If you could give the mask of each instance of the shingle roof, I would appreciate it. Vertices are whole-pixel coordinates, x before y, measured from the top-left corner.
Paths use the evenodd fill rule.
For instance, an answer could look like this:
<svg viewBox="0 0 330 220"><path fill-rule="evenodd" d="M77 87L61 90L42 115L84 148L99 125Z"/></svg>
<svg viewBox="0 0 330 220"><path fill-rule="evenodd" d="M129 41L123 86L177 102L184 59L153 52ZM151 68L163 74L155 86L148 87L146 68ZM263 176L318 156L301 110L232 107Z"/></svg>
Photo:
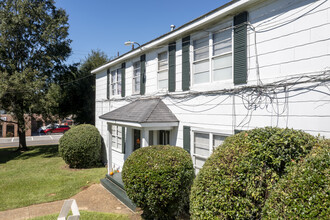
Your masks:
<svg viewBox="0 0 330 220"><path fill-rule="evenodd" d="M99 118L107 120L120 121L139 123L146 123L169 122L178 122L177 118L161 99L140 99L142 100L137 100L131 103L121 107L117 109L102 115Z"/></svg>

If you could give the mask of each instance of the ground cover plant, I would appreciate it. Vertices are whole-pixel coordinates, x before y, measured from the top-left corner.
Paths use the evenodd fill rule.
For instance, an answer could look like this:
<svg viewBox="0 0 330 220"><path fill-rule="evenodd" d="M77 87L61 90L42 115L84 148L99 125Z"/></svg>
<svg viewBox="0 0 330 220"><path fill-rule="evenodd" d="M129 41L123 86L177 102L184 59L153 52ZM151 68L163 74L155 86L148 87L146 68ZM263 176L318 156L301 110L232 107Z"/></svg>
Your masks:
<svg viewBox="0 0 330 220"><path fill-rule="evenodd" d="M329 219L330 211L330 140L316 145L311 152L304 158L294 161L293 159L291 166L288 167L288 174L279 181L275 188L271 191L270 196L267 200L263 210L263 219L273 219L277 218L286 219Z"/></svg>
<svg viewBox="0 0 330 220"><path fill-rule="evenodd" d="M194 171L191 156L182 148L166 145L167 146L159 145L141 148L133 152L124 163L122 174L122 177L128 197L139 207L143 210L143 217L146 219L174 219L188 209L189 195L194 176Z"/></svg>
<svg viewBox="0 0 330 220"><path fill-rule="evenodd" d="M127 215L110 213L95 212L87 211L80 210L80 219L87 220L129 220L129 218ZM30 219L31 220L53 220L58 218L59 213L55 214L54 214L43 216ZM71 215L70 213L68 216Z"/></svg>
<svg viewBox="0 0 330 220"><path fill-rule="evenodd" d="M59 142L59 152L61 156L64 160L70 167L77 168L88 168L96 166L101 163L101 138L100 134L98 130L95 126L87 124L83 124L81 125L75 126L64 134L61 138Z"/></svg>
<svg viewBox="0 0 330 220"><path fill-rule="evenodd" d="M49 146L42 146L28 147L32 150L23 153L15 152L16 148L12 148L0 149L0 211L41 203L59 200L66 199L78 193L83 188L91 184L99 182L106 172L106 168L104 167L89 169L69 169L58 153L58 145L51 145Z"/></svg>
<svg viewBox="0 0 330 220"><path fill-rule="evenodd" d="M205 163L194 182L191 192L190 211L193 219L211 219L215 218L224 219L260 219L263 207L269 195L271 189L286 172L286 168L292 161L306 156L317 141L316 138L304 132L290 129L284 129L267 127L243 132L227 138L223 144L217 148Z"/></svg>

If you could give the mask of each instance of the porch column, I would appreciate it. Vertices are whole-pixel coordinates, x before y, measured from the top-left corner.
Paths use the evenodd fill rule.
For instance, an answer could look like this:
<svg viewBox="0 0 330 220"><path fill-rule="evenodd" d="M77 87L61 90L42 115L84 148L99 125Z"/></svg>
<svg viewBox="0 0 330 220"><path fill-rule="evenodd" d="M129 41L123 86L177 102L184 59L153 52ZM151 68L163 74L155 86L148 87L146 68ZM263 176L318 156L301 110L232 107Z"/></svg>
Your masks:
<svg viewBox="0 0 330 220"><path fill-rule="evenodd" d="M111 124L109 123L107 123L107 143L104 145L106 145L107 157L107 162L108 172L109 174L112 169L112 154L111 150L112 152L111 143Z"/></svg>
<svg viewBox="0 0 330 220"><path fill-rule="evenodd" d="M141 133L142 138L141 147L145 147L149 146L149 130L148 130L144 128L141 130L142 135Z"/></svg>

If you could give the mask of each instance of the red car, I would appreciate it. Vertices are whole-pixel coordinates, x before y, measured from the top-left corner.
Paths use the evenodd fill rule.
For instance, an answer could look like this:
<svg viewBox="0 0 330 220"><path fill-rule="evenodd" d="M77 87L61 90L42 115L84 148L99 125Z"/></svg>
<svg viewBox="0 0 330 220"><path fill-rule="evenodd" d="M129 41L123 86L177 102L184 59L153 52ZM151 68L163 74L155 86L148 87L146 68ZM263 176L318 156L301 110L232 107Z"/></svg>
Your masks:
<svg viewBox="0 0 330 220"><path fill-rule="evenodd" d="M65 125L58 125L54 126L55 127L45 129L44 132L45 134L58 133L64 133L70 129L70 127Z"/></svg>

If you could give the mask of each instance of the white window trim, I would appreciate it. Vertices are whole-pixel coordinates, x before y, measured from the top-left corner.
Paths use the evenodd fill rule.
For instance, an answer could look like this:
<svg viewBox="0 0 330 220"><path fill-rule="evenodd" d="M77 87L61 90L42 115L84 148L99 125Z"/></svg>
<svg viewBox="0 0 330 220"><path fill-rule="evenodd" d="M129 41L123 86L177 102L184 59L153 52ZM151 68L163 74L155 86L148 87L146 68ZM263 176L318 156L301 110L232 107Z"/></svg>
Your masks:
<svg viewBox="0 0 330 220"><path fill-rule="evenodd" d="M121 81L119 82L118 81L118 74L119 70L121 75L121 69L118 65L117 67L110 69L110 96L116 97L121 96L121 91L119 94L118 91L118 87L119 83L120 83L120 87L121 87L121 83L123 79L121 77ZM117 94L113 94L112 87L112 86L114 83L112 81L112 72L115 71L116 71L116 83L115 81L116 86L114 87L116 87L115 92Z"/></svg>
<svg viewBox="0 0 330 220"><path fill-rule="evenodd" d="M141 85L141 62L140 60L136 60L132 62L132 94L135 95L140 94ZM134 78L134 64L136 63L139 62L140 64L140 73L138 77L139 77L140 79L140 87L136 92L135 90L135 86L134 79L137 78L137 77Z"/></svg>
<svg viewBox="0 0 330 220"><path fill-rule="evenodd" d="M230 54L233 54L234 40L233 35L233 23L232 19L228 21L207 30L206 31L209 32L209 57L207 58L194 61L194 47L193 42L206 36L205 31L197 33L191 37L190 42L190 56L191 82L190 84L191 88L205 87L205 85L210 84L222 84L233 84L233 72L234 64L233 55L232 56L231 79L220 80L216 81L214 80L213 65L213 59L218 57L223 56ZM231 28L231 42L232 40L231 48L231 52L226 53L213 56L213 34L220 32L218 31L226 28ZM195 64L202 61L206 61L204 60L209 60L209 80L208 82L200 83L196 84L194 81L194 74L193 69Z"/></svg>
<svg viewBox="0 0 330 220"><path fill-rule="evenodd" d="M161 72L165 72L166 70L167 74L167 80L169 80L169 51L167 50L162 50L157 53L157 59L156 57L157 63L157 90L160 91L168 91L168 84L166 88L159 88L159 73ZM160 71L159 68L159 60L158 55L162 53L163 53L166 52L167 54L167 68L165 69Z"/></svg>
<svg viewBox="0 0 330 220"><path fill-rule="evenodd" d="M191 154L193 162L194 169L201 169L202 167L197 166L196 163L196 157L198 158L205 159L205 160L209 158L195 153L195 133L206 134L208 134L209 144L209 156L210 154L210 157L213 152L213 140L215 135L228 137L233 134L230 134L221 132L213 131L207 131L203 129L200 129L192 128L190 134L191 132L191 147L190 145L191 150Z"/></svg>
<svg viewBox="0 0 330 220"><path fill-rule="evenodd" d="M110 138L111 148L112 150L117 152L119 153L123 153L122 147L122 143L120 143L120 147L121 146L119 150L118 147L118 128L119 126L121 130L123 128L120 126L115 125L111 125L110 128L111 128L110 133ZM113 133L113 126L116 126L117 127L116 132L117 130L117 134L115 136ZM115 148L113 145L113 138L116 138L116 142L115 140L117 146ZM122 141L123 136L121 133L121 138L120 140Z"/></svg>

